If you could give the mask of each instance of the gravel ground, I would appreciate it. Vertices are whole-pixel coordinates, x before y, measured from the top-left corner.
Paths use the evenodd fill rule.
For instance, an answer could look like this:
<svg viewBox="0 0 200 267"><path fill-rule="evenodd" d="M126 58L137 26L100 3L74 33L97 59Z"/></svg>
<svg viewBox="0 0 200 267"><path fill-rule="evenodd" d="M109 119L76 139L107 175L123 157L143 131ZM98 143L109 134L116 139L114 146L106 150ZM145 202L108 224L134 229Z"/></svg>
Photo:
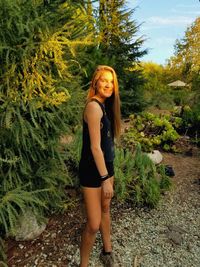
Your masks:
<svg viewBox="0 0 200 267"><path fill-rule="evenodd" d="M164 163L173 165L176 176L171 178L174 182L173 190L163 196L162 200L157 208L152 210L142 209L134 209L127 205L118 204L114 201L112 205L112 233L113 247L117 262L116 267L196 267L200 267L200 193L200 158L180 156L180 155L164 154ZM80 234L82 230L83 220L81 209L77 207L77 210L70 213L55 217L50 219L47 229L44 232L38 239L30 242L17 242L12 240L8 240L8 251L9 267L73 267L78 266L79 258L79 250ZM102 266L98 259L100 251L102 246L99 234L98 236L91 257L90 267L100 267Z"/></svg>

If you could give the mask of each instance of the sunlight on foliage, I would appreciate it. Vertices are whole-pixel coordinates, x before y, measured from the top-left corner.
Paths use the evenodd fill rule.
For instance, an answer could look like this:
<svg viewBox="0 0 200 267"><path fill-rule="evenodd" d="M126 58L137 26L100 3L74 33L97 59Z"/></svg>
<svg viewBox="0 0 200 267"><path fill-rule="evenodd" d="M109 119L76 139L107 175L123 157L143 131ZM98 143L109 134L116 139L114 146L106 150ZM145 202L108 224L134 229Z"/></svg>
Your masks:
<svg viewBox="0 0 200 267"><path fill-rule="evenodd" d="M6 1L0 15L2 16L6 13L11 16L8 25L6 20L3 20L2 26L4 29L1 34L2 43L0 49L1 56L6 53L6 58L4 66L1 70L1 74L4 87L7 93L7 98L13 101L18 101L21 99L26 102L36 99L38 108L45 106L53 105L58 106L69 99L69 94L67 88L65 88L59 83L70 82L72 76L70 70L76 60L76 48L81 45L85 46L91 43L90 35L83 35L84 28L78 30L74 28L74 25L80 25L84 19L86 15L81 14L80 8L74 9L70 4L66 2L58 7L56 11L56 16L59 16L59 20L63 20L61 24L49 25L50 20L41 11L41 1L27 1L27 3L19 2L19 7L17 2L13 1L11 5L10 1ZM64 19L70 12L72 15L70 21L64 22ZM13 33L9 31L11 27L17 29L11 39L10 36ZM75 38L79 35L79 39ZM80 19L77 21L77 16Z"/></svg>
<svg viewBox="0 0 200 267"><path fill-rule="evenodd" d="M172 151L177 152L174 142L180 137L176 130L182 123L181 118L177 117L172 117L169 115L162 115L158 116L147 112L143 112L143 113L135 115L134 114L130 115L130 121L131 127L124 133L122 138L125 146L129 147L130 149L134 149L138 142L140 143L143 151L149 152L155 149L160 147L166 151Z"/></svg>
<svg viewBox="0 0 200 267"><path fill-rule="evenodd" d="M83 8L72 1L49 1L45 3L41 0L0 0L0 75L1 79L0 92L0 175L0 231L2 237L15 232L15 226L21 214L27 209L32 209L38 218L53 212L65 210L73 204L65 189L72 181L64 156L60 150L60 136L66 133L69 127L65 121L70 121L66 106L70 100L69 91L76 93L81 79L81 67L79 60L83 48L92 43L91 34L86 27L89 20ZM3 255L0 254L0 262Z"/></svg>

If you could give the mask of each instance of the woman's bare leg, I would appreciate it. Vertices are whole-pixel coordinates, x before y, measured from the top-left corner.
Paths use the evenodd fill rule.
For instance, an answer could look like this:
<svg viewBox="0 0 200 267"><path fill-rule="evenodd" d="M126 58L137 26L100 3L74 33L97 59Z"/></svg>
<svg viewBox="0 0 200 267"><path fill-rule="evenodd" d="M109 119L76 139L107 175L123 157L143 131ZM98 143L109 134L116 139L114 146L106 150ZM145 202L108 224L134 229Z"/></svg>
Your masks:
<svg viewBox="0 0 200 267"><path fill-rule="evenodd" d="M87 221L86 226L82 234L80 253L81 260L80 267L87 267L89 263L89 258L92 247L95 241L97 231L99 230L101 219L101 188L89 188L83 187L83 193L86 211Z"/></svg>
<svg viewBox="0 0 200 267"><path fill-rule="evenodd" d="M108 198L110 199L104 197L104 196L102 191L101 208L101 220L100 229L103 243L103 247L106 252L110 252L112 251L111 236L111 225L110 210L110 206L111 198ZM110 178L112 184L113 186L113 183L114 177Z"/></svg>

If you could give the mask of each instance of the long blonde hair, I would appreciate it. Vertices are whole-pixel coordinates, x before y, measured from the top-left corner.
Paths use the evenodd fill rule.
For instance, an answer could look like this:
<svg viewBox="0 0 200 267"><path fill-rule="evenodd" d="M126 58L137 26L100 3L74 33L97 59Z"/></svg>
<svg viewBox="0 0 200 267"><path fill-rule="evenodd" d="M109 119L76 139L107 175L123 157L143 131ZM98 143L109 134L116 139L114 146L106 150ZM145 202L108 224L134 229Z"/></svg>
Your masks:
<svg viewBox="0 0 200 267"><path fill-rule="evenodd" d="M89 89L88 95L87 96L87 100L89 100L96 95L96 86L97 82L101 76L105 71L108 71L112 73L113 77L113 82L114 88L113 93L111 97L106 99L105 103L105 107L107 111L109 111L111 119L114 135L117 139L119 138L121 129L121 119L120 102L119 89L117 77L116 73L114 69L108 66L104 65L99 65L96 69L93 75Z"/></svg>

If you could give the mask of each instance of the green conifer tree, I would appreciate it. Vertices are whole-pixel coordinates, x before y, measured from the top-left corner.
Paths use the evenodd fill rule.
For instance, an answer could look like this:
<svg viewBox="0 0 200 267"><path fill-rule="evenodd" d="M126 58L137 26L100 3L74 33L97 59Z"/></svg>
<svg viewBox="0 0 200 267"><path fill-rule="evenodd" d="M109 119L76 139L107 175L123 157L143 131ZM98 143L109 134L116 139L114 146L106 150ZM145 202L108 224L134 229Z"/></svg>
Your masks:
<svg viewBox="0 0 200 267"><path fill-rule="evenodd" d="M119 78L121 87L122 107L122 112L127 115L134 111L140 111L143 107L143 99L140 86L143 82L143 80L141 72L137 70L133 70L136 62L148 51L140 49L144 41L143 37L137 37L139 27L136 22L132 19L135 9L128 9L126 6L127 1L123 0L109 0L111 1L99 0L99 46L101 51L102 57L105 57L117 71Z"/></svg>
<svg viewBox="0 0 200 267"><path fill-rule="evenodd" d="M57 209L64 208L66 204L65 186L72 183L59 143L60 135L67 131L65 108L70 97L69 91L77 88L79 84L79 76L77 71L80 67L78 60L80 55L81 47L87 46L91 41L87 29L88 18L79 5L71 1L11 0L0 0L0 75L1 79L0 94L0 222L1 234L10 232L14 232L15 224L20 212L24 212L27 207L31 208L37 213L46 211L50 208Z"/></svg>

